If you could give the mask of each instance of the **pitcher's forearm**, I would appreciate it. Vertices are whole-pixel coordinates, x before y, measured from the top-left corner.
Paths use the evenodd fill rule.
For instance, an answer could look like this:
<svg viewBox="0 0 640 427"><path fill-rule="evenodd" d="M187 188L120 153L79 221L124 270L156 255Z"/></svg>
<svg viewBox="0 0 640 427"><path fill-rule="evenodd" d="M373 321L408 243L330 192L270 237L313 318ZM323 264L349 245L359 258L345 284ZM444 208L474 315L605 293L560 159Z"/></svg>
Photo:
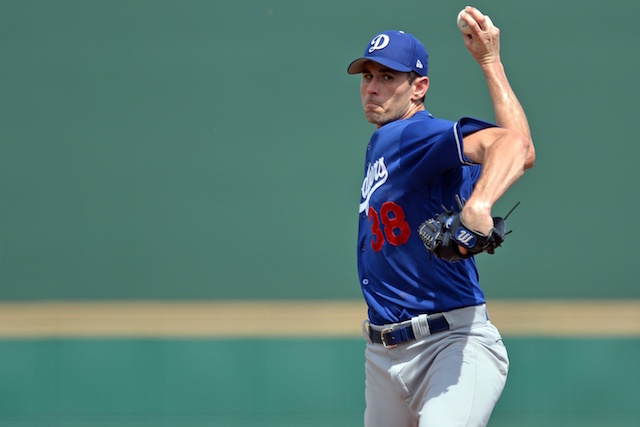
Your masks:
<svg viewBox="0 0 640 427"><path fill-rule="evenodd" d="M512 88L506 75L503 64L499 60L489 64L482 65L482 69L485 75L494 110L496 123L501 127L515 131L519 133L530 141L525 169L532 167L535 160L535 150L533 146L529 123L523 108Z"/></svg>

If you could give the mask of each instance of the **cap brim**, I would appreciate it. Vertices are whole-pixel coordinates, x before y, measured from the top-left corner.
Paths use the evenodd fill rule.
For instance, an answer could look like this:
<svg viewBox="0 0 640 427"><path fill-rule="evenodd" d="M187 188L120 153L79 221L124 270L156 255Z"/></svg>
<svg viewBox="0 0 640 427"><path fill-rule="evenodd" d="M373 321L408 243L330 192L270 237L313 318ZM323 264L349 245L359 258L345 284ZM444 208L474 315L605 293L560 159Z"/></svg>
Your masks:
<svg viewBox="0 0 640 427"><path fill-rule="evenodd" d="M366 62L370 60L366 58L359 58L354 61L349 65L348 69L348 73L351 74L358 74L363 72L363 67Z"/></svg>
<svg viewBox="0 0 640 427"><path fill-rule="evenodd" d="M370 61L375 62L396 71L401 72L409 72L413 70L395 61L384 58L380 58L374 57L367 58L363 57L355 60L349 66L347 70L349 74L358 74L364 72L364 64Z"/></svg>

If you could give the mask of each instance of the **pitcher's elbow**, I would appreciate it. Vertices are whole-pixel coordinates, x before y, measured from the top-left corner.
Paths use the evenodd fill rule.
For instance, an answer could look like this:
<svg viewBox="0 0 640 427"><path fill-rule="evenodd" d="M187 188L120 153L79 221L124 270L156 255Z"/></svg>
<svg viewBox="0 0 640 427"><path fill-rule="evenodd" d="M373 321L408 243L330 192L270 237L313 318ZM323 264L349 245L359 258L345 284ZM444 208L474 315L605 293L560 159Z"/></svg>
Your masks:
<svg viewBox="0 0 640 427"><path fill-rule="evenodd" d="M535 148L531 139L531 138L526 138L527 153L524 165L524 170L531 169L535 164L536 155L535 152Z"/></svg>

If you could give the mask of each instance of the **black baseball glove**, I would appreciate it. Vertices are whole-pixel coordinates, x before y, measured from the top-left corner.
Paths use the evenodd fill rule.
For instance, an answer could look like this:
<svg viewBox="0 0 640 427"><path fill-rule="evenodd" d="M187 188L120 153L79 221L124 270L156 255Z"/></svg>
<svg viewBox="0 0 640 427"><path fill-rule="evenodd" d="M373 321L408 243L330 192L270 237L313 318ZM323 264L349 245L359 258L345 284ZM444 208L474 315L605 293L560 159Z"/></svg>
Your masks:
<svg viewBox="0 0 640 427"><path fill-rule="evenodd" d="M466 226L462 220L460 212L446 209L443 205L444 212L440 213L435 217L423 222L418 229L419 235L429 252L440 259L452 262L471 257L482 252L493 254L496 248L500 246L509 232L505 232L506 218L493 217L494 226L488 235L473 230ZM456 195L457 201L461 211L464 205ZM459 247L466 248L467 254L461 253ZM513 211L514 207L508 215Z"/></svg>

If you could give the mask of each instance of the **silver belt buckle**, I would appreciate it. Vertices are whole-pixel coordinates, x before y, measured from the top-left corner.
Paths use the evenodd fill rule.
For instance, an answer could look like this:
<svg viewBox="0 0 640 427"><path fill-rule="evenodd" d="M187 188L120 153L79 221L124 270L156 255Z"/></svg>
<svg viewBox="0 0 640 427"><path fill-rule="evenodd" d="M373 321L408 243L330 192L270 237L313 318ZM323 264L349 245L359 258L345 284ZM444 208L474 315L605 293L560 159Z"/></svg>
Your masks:
<svg viewBox="0 0 640 427"><path fill-rule="evenodd" d="M398 344L387 344L385 338L385 333L390 332L394 331L393 330L392 328L386 328L381 331L381 341L384 347L388 349L392 349L398 346L396 345Z"/></svg>

